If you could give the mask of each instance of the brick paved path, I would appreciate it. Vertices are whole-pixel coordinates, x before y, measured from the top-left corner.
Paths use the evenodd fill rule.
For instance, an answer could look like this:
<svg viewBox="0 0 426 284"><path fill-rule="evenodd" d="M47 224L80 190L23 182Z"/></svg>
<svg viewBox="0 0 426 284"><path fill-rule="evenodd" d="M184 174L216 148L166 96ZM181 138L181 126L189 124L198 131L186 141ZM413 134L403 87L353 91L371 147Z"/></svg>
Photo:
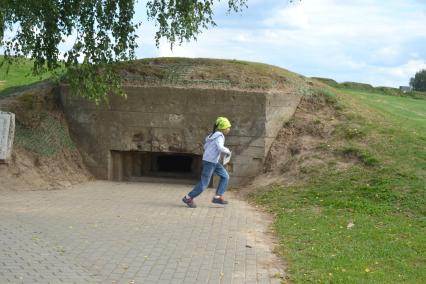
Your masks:
<svg viewBox="0 0 426 284"><path fill-rule="evenodd" d="M264 233L269 225L267 219L244 202L227 195L231 203L226 207L210 203L214 190L210 189L197 200L198 209L186 208L180 199L191 187L186 185L175 185L140 183L117 183L96 181L65 190L47 191L14 191L0 190L0 283L277 283L281 282L276 276L282 274L279 262L271 252L270 242Z"/></svg>

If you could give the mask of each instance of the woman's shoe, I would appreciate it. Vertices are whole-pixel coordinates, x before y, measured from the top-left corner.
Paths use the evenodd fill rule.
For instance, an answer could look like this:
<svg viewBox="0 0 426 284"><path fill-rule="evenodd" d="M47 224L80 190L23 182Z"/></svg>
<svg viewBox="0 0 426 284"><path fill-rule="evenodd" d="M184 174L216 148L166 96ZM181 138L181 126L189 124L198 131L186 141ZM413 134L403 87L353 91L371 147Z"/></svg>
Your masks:
<svg viewBox="0 0 426 284"><path fill-rule="evenodd" d="M224 200L223 197L219 197L219 198L214 197L212 200L212 203L220 204L224 205L228 204L228 201Z"/></svg>
<svg viewBox="0 0 426 284"><path fill-rule="evenodd" d="M184 196L182 200L187 206L191 208L195 208L197 207L193 200L193 198L186 198L186 196Z"/></svg>

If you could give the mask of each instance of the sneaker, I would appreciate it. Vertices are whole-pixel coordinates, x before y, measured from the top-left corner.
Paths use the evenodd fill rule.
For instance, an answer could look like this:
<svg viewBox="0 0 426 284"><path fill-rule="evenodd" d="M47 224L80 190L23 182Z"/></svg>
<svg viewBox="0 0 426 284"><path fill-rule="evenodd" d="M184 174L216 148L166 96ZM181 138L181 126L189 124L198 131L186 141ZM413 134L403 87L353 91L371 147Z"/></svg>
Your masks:
<svg viewBox="0 0 426 284"><path fill-rule="evenodd" d="M212 200L212 203L221 204L223 205L228 204L228 201L224 200L223 197L219 197L219 198L214 197Z"/></svg>
<svg viewBox="0 0 426 284"><path fill-rule="evenodd" d="M184 196L182 200L184 204L185 203L188 207L192 208L196 208L197 207L193 200L193 198L186 198L186 196Z"/></svg>

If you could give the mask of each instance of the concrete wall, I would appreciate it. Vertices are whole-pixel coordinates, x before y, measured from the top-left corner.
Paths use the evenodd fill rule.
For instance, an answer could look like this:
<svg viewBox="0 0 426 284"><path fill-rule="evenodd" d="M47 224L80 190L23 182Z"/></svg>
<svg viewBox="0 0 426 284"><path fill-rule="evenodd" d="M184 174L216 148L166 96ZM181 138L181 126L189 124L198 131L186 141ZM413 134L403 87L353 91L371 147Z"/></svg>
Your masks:
<svg viewBox="0 0 426 284"><path fill-rule="evenodd" d="M202 155L202 148L205 137L210 131L217 116L227 116L233 125L232 131L226 139L226 145L233 150L233 159L229 168L232 185L238 185L261 171L265 155L278 130L286 120L292 116L300 100L299 96L288 94L275 94L209 89L157 87L126 87L127 100L116 96L111 97L109 106L97 106L80 98L68 94L68 88L64 85L61 89L61 99L70 128L72 136L78 145L87 166L96 177L102 179L112 178L111 167L111 151L138 151L188 153Z"/></svg>
<svg viewBox="0 0 426 284"><path fill-rule="evenodd" d="M270 93L266 94L266 121L265 126L266 130L265 139L265 156L266 156L272 143L275 139L278 132L283 126L284 123L290 120L298 106L300 101L301 96L290 92L285 93Z"/></svg>
<svg viewBox="0 0 426 284"><path fill-rule="evenodd" d="M10 156L12 152L13 143L15 130L15 116L13 113L0 111L0 163L6 163Z"/></svg>

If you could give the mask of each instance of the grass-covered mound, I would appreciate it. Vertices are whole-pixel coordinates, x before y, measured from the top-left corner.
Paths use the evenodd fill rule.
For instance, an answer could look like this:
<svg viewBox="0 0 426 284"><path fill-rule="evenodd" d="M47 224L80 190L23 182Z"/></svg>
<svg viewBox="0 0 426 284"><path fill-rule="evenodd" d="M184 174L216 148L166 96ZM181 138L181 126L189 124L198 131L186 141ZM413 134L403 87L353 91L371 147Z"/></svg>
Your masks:
<svg viewBox="0 0 426 284"><path fill-rule="evenodd" d="M284 135L276 140L287 141L286 145L271 163L278 166L278 175L289 177L265 188L253 195L254 200L276 215L275 229L281 241L281 253L288 262L289 277L293 283L422 283L426 277L426 165L426 101L404 97L387 96L371 92L345 89L321 94L335 99L330 108L328 117L323 115L325 106L312 110L312 104L304 101L292 121L283 128ZM285 163L278 162L284 154L289 157ZM294 176L299 176L295 181L287 182ZM312 150L305 156L306 148Z"/></svg>
<svg viewBox="0 0 426 284"><path fill-rule="evenodd" d="M198 58L194 59L188 58L150 58L118 64L116 69L122 76L126 84L150 84L173 85L190 87L193 86L200 86L218 88L232 88L246 90L276 90L292 88L305 89L304 85L305 80L302 76L284 69L274 66L265 64L235 60L208 59Z"/></svg>

